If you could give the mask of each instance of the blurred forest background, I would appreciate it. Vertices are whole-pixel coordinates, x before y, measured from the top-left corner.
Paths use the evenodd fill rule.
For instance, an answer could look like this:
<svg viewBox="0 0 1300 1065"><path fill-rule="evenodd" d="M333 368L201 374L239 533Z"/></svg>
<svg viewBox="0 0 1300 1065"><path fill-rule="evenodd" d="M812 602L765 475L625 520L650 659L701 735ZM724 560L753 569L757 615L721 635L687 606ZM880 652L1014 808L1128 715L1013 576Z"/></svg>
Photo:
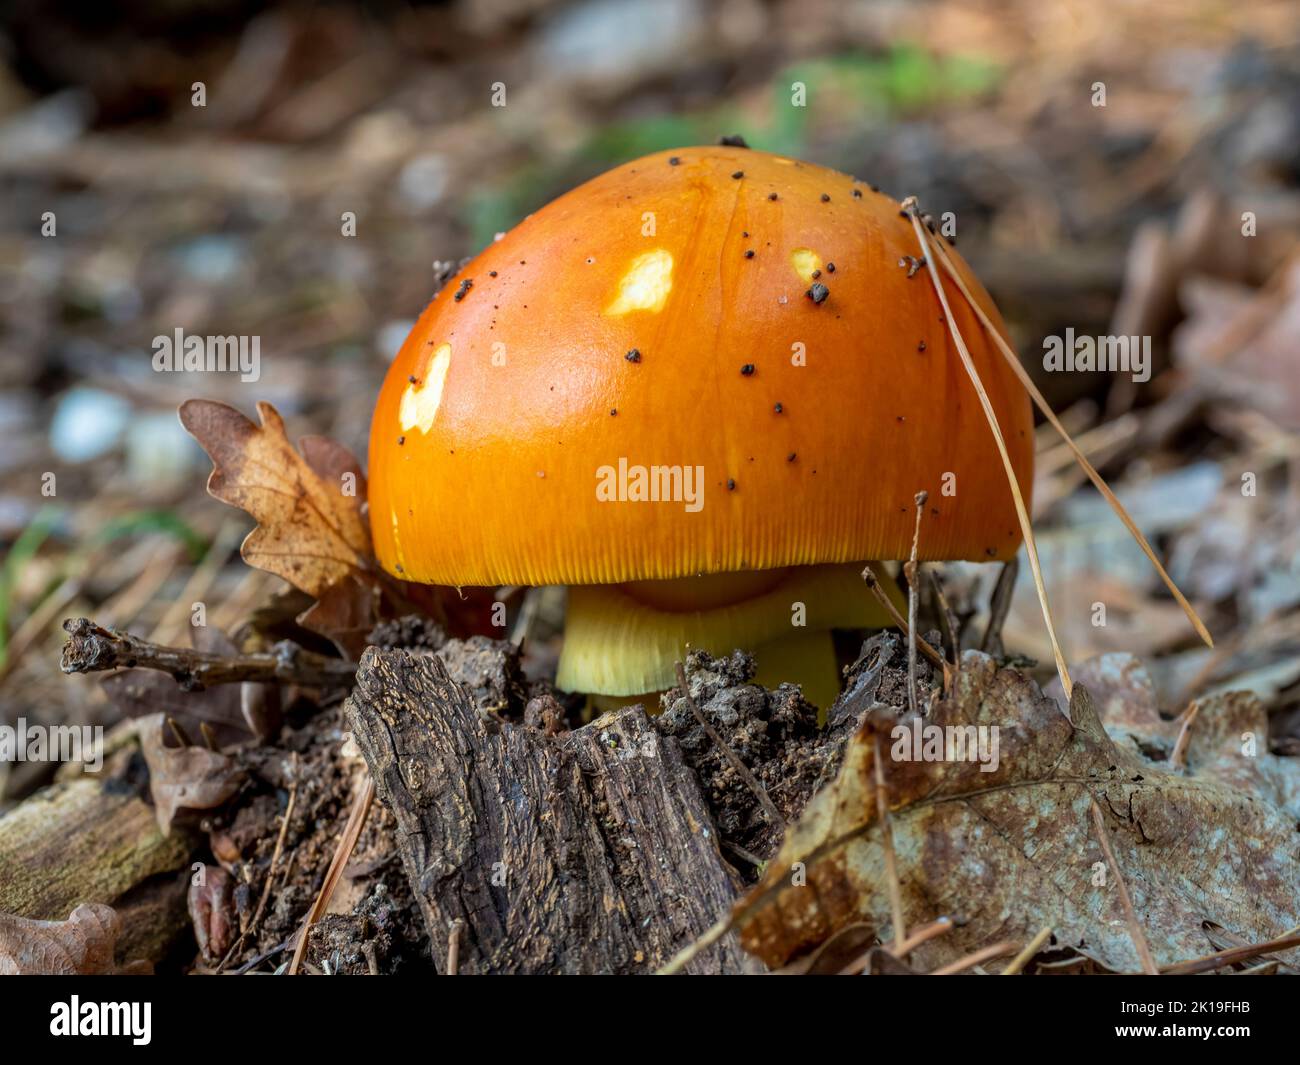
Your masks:
<svg viewBox="0 0 1300 1065"><path fill-rule="evenodd" d="M1028 366L1039 372L1043 337L1062 333L1151 335L1157 362L1151 381L1136 387L1108 374L1062 374L1041 378L1052 403L1160 549L1220 643L1204 651L1123 530L1053 436L1042 436L1035 507L1049 587L1071 661L1118 648L1149 658L1165 709L1180 710L1188 692L1224 684L1255 689L1274 713L1273 747L1300 749L1300 259L1300 10L1294 2L1027 0L892 2L809 0L476 0L472 2L260 5L229 0L127 0L95 7L15 0L0 27L0 720L113 724L120 716L94 678L59 674L60 621L81 613L165 643L186 642L191 601L205 599L211 625L232 633L281 583L240 563L236 549L250 523L202 491L210 463L177 423L176 404L198 394L252 412L257 400L274 402L294 434L327 433L364 457L371 406L386 367L443 270L576 182L649 151L742 134L752 146L833 166L957 218L957 244L998 301ZM262 379L151 372L152 337L186 333L260 335ZM1004 632L1008 648L1050 663L1037 606L1026 583ZM947 567L958 609L983 611L996 571ZM0 764L0 810L48 780L53 765ZM1109 623L1093 626L1090 605L1105 600ZM807 107L791 106L792 83L807 85ZM505 84L506 107L491 106L493 83ZM343 213L355 212L356 236L342 234ZM1243 211L1257 234L1242 240Z"/></svg>

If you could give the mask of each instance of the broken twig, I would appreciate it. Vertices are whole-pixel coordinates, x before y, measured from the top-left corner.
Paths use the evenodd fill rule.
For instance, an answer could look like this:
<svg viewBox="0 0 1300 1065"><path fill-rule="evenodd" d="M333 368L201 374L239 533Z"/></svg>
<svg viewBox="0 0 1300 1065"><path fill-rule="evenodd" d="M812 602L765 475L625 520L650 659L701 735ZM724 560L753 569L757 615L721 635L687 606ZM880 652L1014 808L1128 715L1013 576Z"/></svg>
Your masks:
<svg viewBox="0 0 1300 1065"><path fill-rule="evenodd" d="M169 673L183 691L196 691L215 684L250 682L299 684L306 687L335 688L352 687L357 665L304 650L290 641L280 641L271 653L240 654L231 656L158 644L115 629L101 627L85 617L65 620L63 627L70 637L62 650L61 668L64 673L90 673L122 668L146 668Z"/></svg>

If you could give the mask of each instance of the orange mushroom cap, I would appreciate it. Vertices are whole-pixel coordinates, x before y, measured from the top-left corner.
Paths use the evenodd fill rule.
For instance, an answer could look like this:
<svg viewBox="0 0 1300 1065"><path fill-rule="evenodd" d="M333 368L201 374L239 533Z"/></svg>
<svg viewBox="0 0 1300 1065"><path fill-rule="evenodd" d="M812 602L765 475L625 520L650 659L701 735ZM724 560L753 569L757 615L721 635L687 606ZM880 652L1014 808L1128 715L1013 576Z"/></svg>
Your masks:
<svg viewBox="0 0 1300 1065"><path fill-rule="evenodd" d="M1008 484L985 416L952 342L911 226L896 201L837 171L741 147L697 147L657 153L611 170L551 202L471 260L428 305L391 366L374 412L369 457L370 512L375 548L384 568L408 580L455 585L614 583L806 564L906 558L911 547L916 492L930 493L918 552L922 558L989 560L1013 556L1021 538ZM950 283L948 301L999 419L1023 494L1030 493L1033 457L1031 402L969 307ZM611 470L621 494L638 468L702 469L702 505L674 501L621 506L608 500ZM1002 319L969 268L948 250L970 289L1000 330Z"/></svg>

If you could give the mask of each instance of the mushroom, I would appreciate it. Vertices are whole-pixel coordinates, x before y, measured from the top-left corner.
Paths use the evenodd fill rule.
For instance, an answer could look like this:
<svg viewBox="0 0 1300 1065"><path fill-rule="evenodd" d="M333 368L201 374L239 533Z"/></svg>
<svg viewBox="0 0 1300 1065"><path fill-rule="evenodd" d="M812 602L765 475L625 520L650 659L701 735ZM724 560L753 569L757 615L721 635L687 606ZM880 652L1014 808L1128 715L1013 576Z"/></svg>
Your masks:
<svg viewBox="0 0 1300 1065"><path fill-rule="evenodd" d="M480 253L430 302L393 362L373 415L369 466L370 515L377 555L384 568L405 580L452 585L568 585L568 608L557 682L563 689L607 696L635 696L668 688L687 645L717 653L753 649L763 682L800 681L811 701L826 707L839 689L830 631L889 623L859 575L864 562L908 558L918 491L929 492L918 557L991 561L1014 556L1021 538L1008 483L981 406L956 354L935 292L924 274L899 267L917 252L915 232L898 202L839 172L739 146L667 150L613 169L550 203ZM1030 401L968 304L952 298L952 311L995 410L1023 493L1030 492L1033 441ZM993 303L963 261L949 251L966 284L996 327L1004 329Z"/></svg>

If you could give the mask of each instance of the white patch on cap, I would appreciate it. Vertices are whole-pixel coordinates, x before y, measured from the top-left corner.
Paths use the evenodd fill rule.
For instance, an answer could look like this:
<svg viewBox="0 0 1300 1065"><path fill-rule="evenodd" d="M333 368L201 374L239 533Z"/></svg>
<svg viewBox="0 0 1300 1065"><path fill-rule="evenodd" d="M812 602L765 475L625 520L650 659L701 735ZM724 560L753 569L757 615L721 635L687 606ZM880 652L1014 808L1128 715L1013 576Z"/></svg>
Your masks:
<svg viewBox="0 0 1300 1065"><path fill-rule="evenodd" d="M432 426L440 405L452 350L450 344L445 343L438 346L422 380L409 384L401 399L399 414L400 425L404 432L418 427L422 433L427 433Z"/></svg>
<svg viewBox="0 0 1300 1065"><path fill-rule="evenodd" d="M390 511L392 530L395 559L400 570L405 574L405 559L400 539L400 529L397 510L393 507Z"/></svg>
<svg viewBox="0 0 1300 1065"><path fill-rule="evenodd" d="M622 315L633 311L644 310L655 312L661 311L672 288L673 257L669 252L663 249L656 249L637 256L631 263L627 271L619 282L616 296L605 311L605 315Z"/></svg>
<svg viewBox="0 0 1300 1065"><path fill-rule="evenodd" d="M809 248L798 248L791 252L791 262L797 274L805 284L812 284L814 272L822 269L822 261L818 255Z"/></svg>

